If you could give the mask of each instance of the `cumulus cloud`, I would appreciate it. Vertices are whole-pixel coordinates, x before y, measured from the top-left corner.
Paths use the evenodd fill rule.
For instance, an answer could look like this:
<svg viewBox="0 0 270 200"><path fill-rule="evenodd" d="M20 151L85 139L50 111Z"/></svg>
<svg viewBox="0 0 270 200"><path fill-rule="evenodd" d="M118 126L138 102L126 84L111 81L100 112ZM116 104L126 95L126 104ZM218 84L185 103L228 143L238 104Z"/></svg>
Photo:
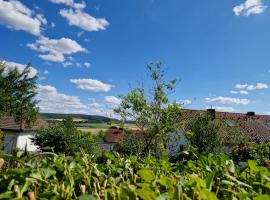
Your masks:
<svg viewBox="0 0 270 200"><path fill-rule="evenodd" d="M117 106L118 105L121 103L121 99L118 98L114 96L105 96L104 99L105 102L109 104Z"/></svg>
<svg viewBox="0 0 270 200"><path fill-rule="evenodd" d="M11 29L18 30L26 31L27 32L34 35L40 35L42 31L42 25L46 25L47 24L47 20L41 14L37 14L32 10L31 10L19 1L17 0L10 0L8 1L0 0L0 24L2 24L6 26Z"/></svg>
<svg viewBox="0 0 270 200"><path fill-rule="evenodd" d="M234 88L236 89L245 90L251 91L256 90L267 89L270 87L265 83L258 83L254 85L252 83L251 85L245 84L236 84Z"/></svg>
<svg viewBox="0 0 270 200"><path fill-rule="evenodd" d="M255 85L249 85L247 88L247 90L255 90L268 89L269 88L267 84L263 83L258 83Z"/></svg>
<svg viewBox="0 0 270 200"><path fill-rule="evenodd" d="M69 38L51 39L43 36L38 39L37 39L35 43L30 43L26 45L33 50L43 53L39 55L40 58L47 61L56 62L64 62L65 60L65 55L69 55L74 54L80 52L84 52L88 51L75 41Z"/></svg>
<svg viewBox="0 0 270 200"><path fill-rule="evenodd" d="M86 3L83 1L80 3L76 3L72 0L50 0L50 2L57 4L63 4L70 7L77 9L84 9L86 7Z"/></svg>
<svg viewBox="0 0 270 200"><path fill-rule="evenodd" d="M39 105L41 112L56 113L70 113L87 114L87 105L83 104L77 96L71 96L61 93L59 93L55 87L48 85L39 85L38 88L38 93L37 98L39 101Z"/></svg>
<svg viewBox="0 0 270 200"><path fill-rule="evenodd" d="M84 62L84 66L87 68L90 68L91 67L91 63L87 62Z"/></svg>
<svg viewBox="0 0 270 200"><path fill-rule="evenodd" d="M230 93L233 94L245 94L245 95L249 94L249 92L244 90L234 91L236 90L231 90Z"/></svg>
<svg viewBox="0 0 270 200"><path fill-rule="evenodd" d="M217 107L213 106L215 107L211 107L212 108L216 110L216 111L225 112L235 112L235 109L232 107L227 107L215 106ZM210 107L206 108L209 109Z"/></svg>
<svg viewBox="0 0 270 200"><path fill-rule="evenodd" d="M230 104L236 104L245 105L250 104L250 100L246 99L235 98L225 97L220 96L218 97L212 98L208 98L204 99L207 100L205 101L210 103L213 102L219 103Z"/></svg>
<svg viewBox="0 0 270 200"><path fill-rule="evenodd" d="M117 117L113 111L113 107L112 106L100 103L97 103L95 99L91 99L91 101L87 103L83 103L80 99L79 97L75 96L68 95L63 93L61 93L54 87L50 85L39 85L37 91L38 93L37 98L39 101L39 107L41 112L46 113L65 113L70 114L72 113L77 114L81 114L98 115L117 118Z"/></svg>
<svg viewBox="0 0 270 200"><path fill-rule="evenodd" d="M5 64L5 69L4 74L8 73L10 70L14 70L16 67L18 71L21 72L25 69L26 65L20 64L20 63L5 61L2 62ZM35 77L33 76L37 75L38 71L33 67L30 67L30 70L29 77Z"/></svg>
<svg viewBox="0 0 270 200"><path fill-rule="evenodd" d="M65 9L61 9L60 11L60 15L65 18L66 18L70 26L76 26L86 31L94 31L105 30L108 25L109 25L108 21L104 18L96 18L86 13L81 10Z"/></svg>
<svg viewBox="0 0 270 200"><path fill-rule="evenodd" d="M262 0L245 0L245 2L238 5L233 8L233 12L234 12L236 16L248 16L254 14L260 14L264 12L264 11L267 7L263 2Z"/></svg>
<svg viewBox="0 0 270 200"><path fill-rule="evenodd" d="M98 80L90 79L70 79L70 82L76 84L77 86L77 88L79 88L83 90L91 91L96 92L107 92L111 90L112 86L112 85L104 83Z"/></svg>
<svg viewBox="0 0 270 200"><path fill-rule="evenodd" d="M70 62L65 62L61 64L65 67L63 68L67 68L67 67L72 65L72 63Z"/></svg>

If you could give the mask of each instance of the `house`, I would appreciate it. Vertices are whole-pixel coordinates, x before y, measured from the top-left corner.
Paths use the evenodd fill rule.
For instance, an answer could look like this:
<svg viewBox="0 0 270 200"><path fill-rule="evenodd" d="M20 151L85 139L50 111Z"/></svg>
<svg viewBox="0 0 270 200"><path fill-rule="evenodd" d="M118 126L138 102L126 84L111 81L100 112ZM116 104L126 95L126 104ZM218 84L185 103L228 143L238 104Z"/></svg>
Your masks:
<svg viewBox="0 0 270 200"><path fill-rule="evenodd" d="M197 114L200 112L208 112L211 116L212 119L218 119L225 123L227 126L232 127L237 126L241 127L241 128L245 135L245 137L248 141L258 143L265 143L270 141L270 115L258 115L254 113L256 112L239 113L225 112L218 112L214 110L216 109L207 109L206 111L192 110L184 110L183 112L182 119L192 119Z"/></svg>
<svg viewBox="0 0 270 200"><path fill-rule="evenodd" d="M205 111L200 110L196 110L184 109L182 114L181 121L188 120L192 120L197 114L201 112L205 112L209 113L212 119L219 119L229 127L237 126L241 128L241 132L245 133L244 134L245 140L252 142L259 143L265 143L270 141L270 115L258 115L254 112L240 113L218 112L213 109L208 109ZM166 146L169 154L173 155L177 153L181 147L187 143L187 139L184 136L184 130L177 133L169 133L170 139ZM106 132L105 139L106 142L102 144L108 147L107 150L112 151L116 143L124 139L125 133L121 130L116 127L112 127ZM137 130L131 130L132 132L137 133L139 132L138 128ZM240 140L236 142L241 142Z"/></svg>
<svg viewBox="0 0 270 200"><path fill-rule="evenodd" d="M17 148L22 150L26 150L30 152L37 151L39 147L35 146L31 140L31 139L34 135L38 129L48 127L48 126L47 122L41 119L39 119L30 127L25 124L21 127L20 128L20 124L16 122L14 118L11 116L5 116L0 118L0 130L5 133L4 134L4 151L7 153L11 153L14 148Z"/></svg>
<svg viewBox="0 0 270 200"><path fill-rule="evenodd" d="M104 142L99 144L100 148L103 150L107 151L111 151L115 149L115 145L119 142L123 141L125 137L126 134L122 128L119 128L115 126L112 126L106 131L105 136L105 140ZM142 137L138 128L130 128L132 129L127 130L133 133L133 134L137 134L139 139L140 138Z"/></svg>
<svg viewBox="0 0 270 200"><path fill-rule="evenodd" d="M124 133L123 129L119 128L116 127L116 126L112 126L106 131L105 136L105 142L101 143L99 145L102 150L108 151L112 151L114 148L117 142L119 142L123 140L124 138Z"/></svg>

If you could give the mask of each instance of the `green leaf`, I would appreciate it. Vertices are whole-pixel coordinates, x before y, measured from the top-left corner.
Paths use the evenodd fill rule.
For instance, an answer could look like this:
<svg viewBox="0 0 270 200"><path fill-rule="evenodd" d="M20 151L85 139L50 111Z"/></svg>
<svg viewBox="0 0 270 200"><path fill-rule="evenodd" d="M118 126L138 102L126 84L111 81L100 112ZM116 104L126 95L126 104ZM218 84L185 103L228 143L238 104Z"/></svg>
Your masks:
<svg viewBox="0 0 270 200"><path fill-rule="evenodd" d="M153 191L149 188L144 188L142 189L136 189L136 192L139 196L141 198L144 200L156 200L157 196L154 191Z"/></svg>
<svg viewBox="0 0 270 200"><path fill-rule="evenodd" d="M79 196L78 199L79 200L99 200L97 198L91 195L81 195L83 196Z"/></svg>
<svg viewBox="0 0 270 200"><path fill-rule="evenodd" d="M147 169L142 169L137 172L141 178L148 182L149 182L155 179L155 175L151 170Z"/></svg>
<svg viewBox="0 0 270 200"><path fill-rule="evenodd" d="M255 200L269 200L270 199L270 195L265 195L267 194L263 195L259 195L253 198Z"/></svg>

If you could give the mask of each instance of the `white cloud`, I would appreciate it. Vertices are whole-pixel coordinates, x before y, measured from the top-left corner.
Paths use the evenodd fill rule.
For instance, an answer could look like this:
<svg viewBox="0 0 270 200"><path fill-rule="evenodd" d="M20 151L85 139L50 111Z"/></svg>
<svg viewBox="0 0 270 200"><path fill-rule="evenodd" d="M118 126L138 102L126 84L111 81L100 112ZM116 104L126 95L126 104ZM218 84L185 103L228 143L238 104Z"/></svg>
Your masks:
<svg viewBox="0 0 270 200"><path fill-rule="evenodd" d="M245 94L245 95L249 94L249 92L244 90L234 91L236 90L231 90L230 93L233 94Z"/></svg>
<svg viewBox="0 0 270 200"><path fill-rule="evenodd" d="M48 70L44 70L43 74L44 73L45 74L49 74L49 71Z"/></svg>
<svg viewBox="0 0 270 200"><path fill-rule="evenodd" d="M245 2L238 5L233 8L233 11L237 17L238 16L242 15L244 16L248 16L252 14L260 14L268 7L261 1L263 0L245 0Z"/></svg>
<svg viewBox="0 0 270 200"><path fill-rule="evenodd" d="M27 66L19 63L6 61L3 61L5 65L5 69L4 73L8 73L8 71L13 70L16 68L17 68L17 70L21 73L25 68ZM35 77L33 76L37 75L38 71L35 68L31 67L30 66L30 70L29 77Z"/></svg>
<svg viewBox="0 0 270 200"><path fill-rule="evenodd" d="M263 83L258 83L255 85L249 85L247 88L247 90L253 90L268 89L269 88L267 84Z"/></svg>
<svg viewBox="0 0 270 200"><path fill-rule="evenodd" d="M68 20L70 26L76 26L86 31L94 31L105 30L108 25L109 25L108 21L104 18L96 18L80 10L65 9L61 9L60 11L60 15Z"/></svg>
<svg viewBox="0 0 270 200"><path fill-rule="evenodd" d="M65 62L61 64L65 67L63 68L67 68L67 67L72 65L72 63L70 62Z"/></svg>
<svg viewBox="0 0 270 200"><path fill-rule="evenodd" d="M220 97L210 98L206 98L205 100L210 103L211 102L223 103L228 104L237 104L246 105L250 103L250 100L246 99L234 98L226 97L218 96Z"/></svg>
<svg viewBox="0 0 270 200"><path fill-rule="evenodd" d="M251 91L256 90L267 89L270 87L265 83L257 83L256 85L250 84L252 85L244 84L236 84L234 88L236 89L245 90Z"/></svg>
<svg viewBox="0 0 270 200"><path fill-rule="evenodd" d="M48 85L39 85L38 88L38 93L37 98L40 102L39 101L39 105L41 112L58 113L77 113L86 114L87 112L87 106L80 101L79 97L75 96L71 96L61 93L59 93L55 87Z"/></svg>
<svg viewBox="0 0 270 200"><path fill-rule="evenodd" d="M118 98L114 96L105 96L104 101L109 104L116 105L116 106L120 104L121 103L121 99Z"/></svg>
<svg viewBox="0 0 270 200"><path fill-rule="evenodd" d="M235 89L244 89L249 85L247 84L236 84L235 87Z"/></svg>
<svg viewBox="0 0 270 200"><path fill-rule="evenodd" d="M192 104L192 100L190 99L185 99L183 100L178 101L180 102L176 102L178 103L185 106Z"/></svg>
<svg viewBox="0 0 270 200"><path fill-rule="evenodd" d="M213 106L215 107L211 107L212 108L216 110L216 111L225 112L235 112L235 109L232 107L227 107ZM210 107L206 108L209 109Z"/></svg>
<svg viewBox="0 0 270 200"><path fill-rule="evenodd" d="M84 66L87 68L90 68L91 67L91 63L87 62L84 62Z"/></svg>
<svg viewBox="0 0 270 200"><path fill-rule="evenodd" d="M65 60L65 55L75 54L76 53L80 52L84 52L88 51L75 41L69 38L51 39L42 36L43 37L38 38L35 43L31 43L27 44L28 47L39 52L44 53L39 55L40 58L47 61L58 62L64 62Z"/></svg>
<svg viewBox="0 0 270 200"><path fill-rule="evenodd" d="M25 31L34 35L40 35L42 30L42 25L46 25L47 24L47 20L40 14L35 14L35 12L27 7L19 1L17 0L10 0L8 1L0 0L0 24L6 25L8 28L16 30L20 30Z"/></svg>
<svg viewBox="0 0 270 200"><path fill-rule="evenodd" d="M77 88L79 88L83 90L86 90L96 92L107 92L111 90L112 85L104 83L98 80L90 79L70 79L70 82L76 84L77 86Z"/></svg>
<svg viewBox="0 0 270 200"><path fill-rule="evenodd" d="M80 99L80 98L76 96L72 96L61 93L54 87L49 85L39 85L37 91L38 93L37 98L39 102L40 111L44 113L68 113L81 114L98 115L117 118L113 111L113 107L109 106L105 104L97 103L95 99L91 99L91 102L87 103L83 103Z"/></svg>
<svg viewBox="0 0 270 200"><path fill-rule="evenodd" d="M50 0L50 2L57 4L63 4L70 7L77 9L84 9L86 7L86 3L83 1L80 3L75 3L74 0Z"/></svg>

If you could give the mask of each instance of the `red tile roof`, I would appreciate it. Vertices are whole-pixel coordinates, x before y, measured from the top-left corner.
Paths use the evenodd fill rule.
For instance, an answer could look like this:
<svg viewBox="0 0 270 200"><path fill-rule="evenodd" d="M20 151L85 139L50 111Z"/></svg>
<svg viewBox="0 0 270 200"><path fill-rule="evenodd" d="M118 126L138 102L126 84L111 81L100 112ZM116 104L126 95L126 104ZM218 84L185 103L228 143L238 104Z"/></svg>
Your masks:
<svg viewBox="0 0 270 200"><path fill-rule="evenodd" d="M105 135L105 138L106 142L113 143L119 142L119 141L123 140L124 136L124 132L123 131L118 129L119 128L112 126L114 127L110 127L107 131Z"/></svg>

